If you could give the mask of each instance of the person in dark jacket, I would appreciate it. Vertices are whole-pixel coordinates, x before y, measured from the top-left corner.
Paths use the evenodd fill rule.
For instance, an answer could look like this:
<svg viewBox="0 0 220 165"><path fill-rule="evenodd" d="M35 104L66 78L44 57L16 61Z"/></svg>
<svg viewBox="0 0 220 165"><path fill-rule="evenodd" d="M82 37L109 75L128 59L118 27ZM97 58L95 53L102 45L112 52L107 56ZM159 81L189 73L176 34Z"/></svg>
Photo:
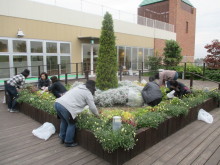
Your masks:
<svg viewBox="0 0 220 165"><path fill-rule="evenodd" d="M25 69L21 74L13 76L13 77L8 80L5 86L5 89L9 96L8 107L8 111L13 112L19 112L15 109L17 102L18 101L16 101L18 97L18 90L22 88L23 88L23 87L25 83L25 79L29 76L30 72L28 69Z"/></svg>
<svg viewBox="0 0 220 165"><path fill-rule="evenodd" d="M149 82L146 84L141 93L142 93L142 96L144 100L144 102L151 106L155 106L159 104L162 100L162 94L159 86L154 80L156 79L152 77L149 77Z"/></svg>
<svg viewBox="0 0 220 165"><path fill-rule="evenodd" d="M171 92L173 90L175 91L174 96L176 96L180 98L182 98L183 95L191 93L190 89L185 85L182 83L175 80L171 80L170 83L170 88Z"/></svg>
<svg viewBox="0 0 220 165"><path fill-rule="evenodd" d="M52 92L55 97L58 98L62 96L67 90L66 89L62 83L57 80L59 79L55 76L54 76L50 78L52 82L52 85L48 87L45 88L44 91L48 91Z"/></svg>
<svg viewBox="0 0 220 165"><path fill-rule="evenodd" d="M50 79L49 81L48 76L46 72L42 72L40 75L38 82L38 88L40 89L44 89L46 87L50 86Z"/></svg>

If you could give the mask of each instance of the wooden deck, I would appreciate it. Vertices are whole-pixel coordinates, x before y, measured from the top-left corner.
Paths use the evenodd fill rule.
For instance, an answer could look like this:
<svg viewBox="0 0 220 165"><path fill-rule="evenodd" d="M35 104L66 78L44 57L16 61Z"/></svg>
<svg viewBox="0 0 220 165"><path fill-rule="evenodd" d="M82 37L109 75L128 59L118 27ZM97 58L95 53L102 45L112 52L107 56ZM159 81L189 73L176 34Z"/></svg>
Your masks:
<svg viewBox="0 0 220 165"><path fill-rule="evenodd" d="M97 164L102 165L107 165L109 163L100 158L79 146L72 148L67 148L60 144L59 143L58 134L53 135L48 141L41 140L32 135L32 130L39 127L41 124L35 121L21 113L10 113L8 112L5 104L2 104L2 94L0 94L0 165L41 165L45 164L50 165L60 164L64 165L71 164L79 165L82 164L93 165ZM220 107L211 112L214 117L214 120L213 124L207 124L201 121L196 121L155 145L154 146L125 163L125 165L132 165L136 164L143 165L158 165L162 164L173 165L177 164L186 165L190 164L197 165L205 164L208 165L220 165Z"/></svg>

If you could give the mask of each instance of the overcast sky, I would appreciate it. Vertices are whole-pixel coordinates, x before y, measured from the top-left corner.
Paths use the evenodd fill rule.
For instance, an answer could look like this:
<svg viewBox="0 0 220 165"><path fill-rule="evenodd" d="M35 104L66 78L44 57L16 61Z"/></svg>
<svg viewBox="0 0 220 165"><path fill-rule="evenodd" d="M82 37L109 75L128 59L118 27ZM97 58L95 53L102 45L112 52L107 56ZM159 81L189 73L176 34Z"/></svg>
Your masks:
<svg viewBox="0 0 220 165"><path fill-rule="evenodd" d="M197 10L197 14L196 21L197 21L196 26L196 31L195 52L195 58L201 58L206 56L207 54L206 49L203 47L214 39L219 39L220 41L220 0L189 0ZM114 8L118 9L136 14L138 5L143 1L141 0L88 0L86 1L94 2L110 6Z"/></svg>
<svg viewBox="0 0 220 165"><path fill-rule="evenodd" d="M207 54L206 49L203 47L214 39L219 39L220 41L220 0L189 0L197 10L197 16L196 31L195 52L195 58L202 58L206 56ZM135 14L137 14L137 9L139 5L143 0L82 0L84 1L91 2L95 4L98 4L111 7L112 8L130 13ZM58 4L61 0L47 0L48 1L52 1L57 3ZM61 1L63 2L67 1L71 2L75 1L76 3L76 0L63 0ZM43 1L45 2L46 0L35 0L38 1Z"/></svg>

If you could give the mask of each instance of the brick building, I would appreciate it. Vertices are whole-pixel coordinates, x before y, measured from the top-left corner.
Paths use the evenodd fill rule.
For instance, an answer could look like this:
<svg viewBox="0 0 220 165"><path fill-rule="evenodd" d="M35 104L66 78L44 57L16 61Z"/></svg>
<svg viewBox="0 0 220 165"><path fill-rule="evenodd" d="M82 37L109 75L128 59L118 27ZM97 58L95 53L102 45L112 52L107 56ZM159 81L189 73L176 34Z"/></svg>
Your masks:
<svg viewBox="0 0 220 165"><path fill-rule="evenodd" d="M138 11L138 15L144 17L164 22L175 25L174 26L174 31L176 34L176 40L179 44L182 49L183 61L184 62L193 62L194 60L195 42L195 38L196 16L196 8L191 4L189 0L143 0L143 1L139 6ZM154 46L155 53L157 53L160 55L164 54L163 53L163 49L165 44L165 40L161 39L159 39L155 37L154 40Z"/></svg>

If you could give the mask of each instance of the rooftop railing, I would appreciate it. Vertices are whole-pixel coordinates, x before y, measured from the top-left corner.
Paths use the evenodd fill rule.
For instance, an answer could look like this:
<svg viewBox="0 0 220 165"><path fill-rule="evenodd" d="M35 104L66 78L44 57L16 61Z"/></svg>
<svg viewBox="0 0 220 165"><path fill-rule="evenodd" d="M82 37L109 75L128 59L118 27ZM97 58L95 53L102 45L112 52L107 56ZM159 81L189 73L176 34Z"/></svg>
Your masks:
<svg viewBox="0 0 220 165"><path fill-rule="evenodd" d="M113 19L119 20L136 24L138 24L150 27L164 30L174 32L174 25L164 22L140 16L138 16L138 15L115 9L102 5L95 3L89 2L85 0L39 0L31 0L38 2L61 7L79 11L96 15L103 16L107 12L111 13Z"/></svg>

